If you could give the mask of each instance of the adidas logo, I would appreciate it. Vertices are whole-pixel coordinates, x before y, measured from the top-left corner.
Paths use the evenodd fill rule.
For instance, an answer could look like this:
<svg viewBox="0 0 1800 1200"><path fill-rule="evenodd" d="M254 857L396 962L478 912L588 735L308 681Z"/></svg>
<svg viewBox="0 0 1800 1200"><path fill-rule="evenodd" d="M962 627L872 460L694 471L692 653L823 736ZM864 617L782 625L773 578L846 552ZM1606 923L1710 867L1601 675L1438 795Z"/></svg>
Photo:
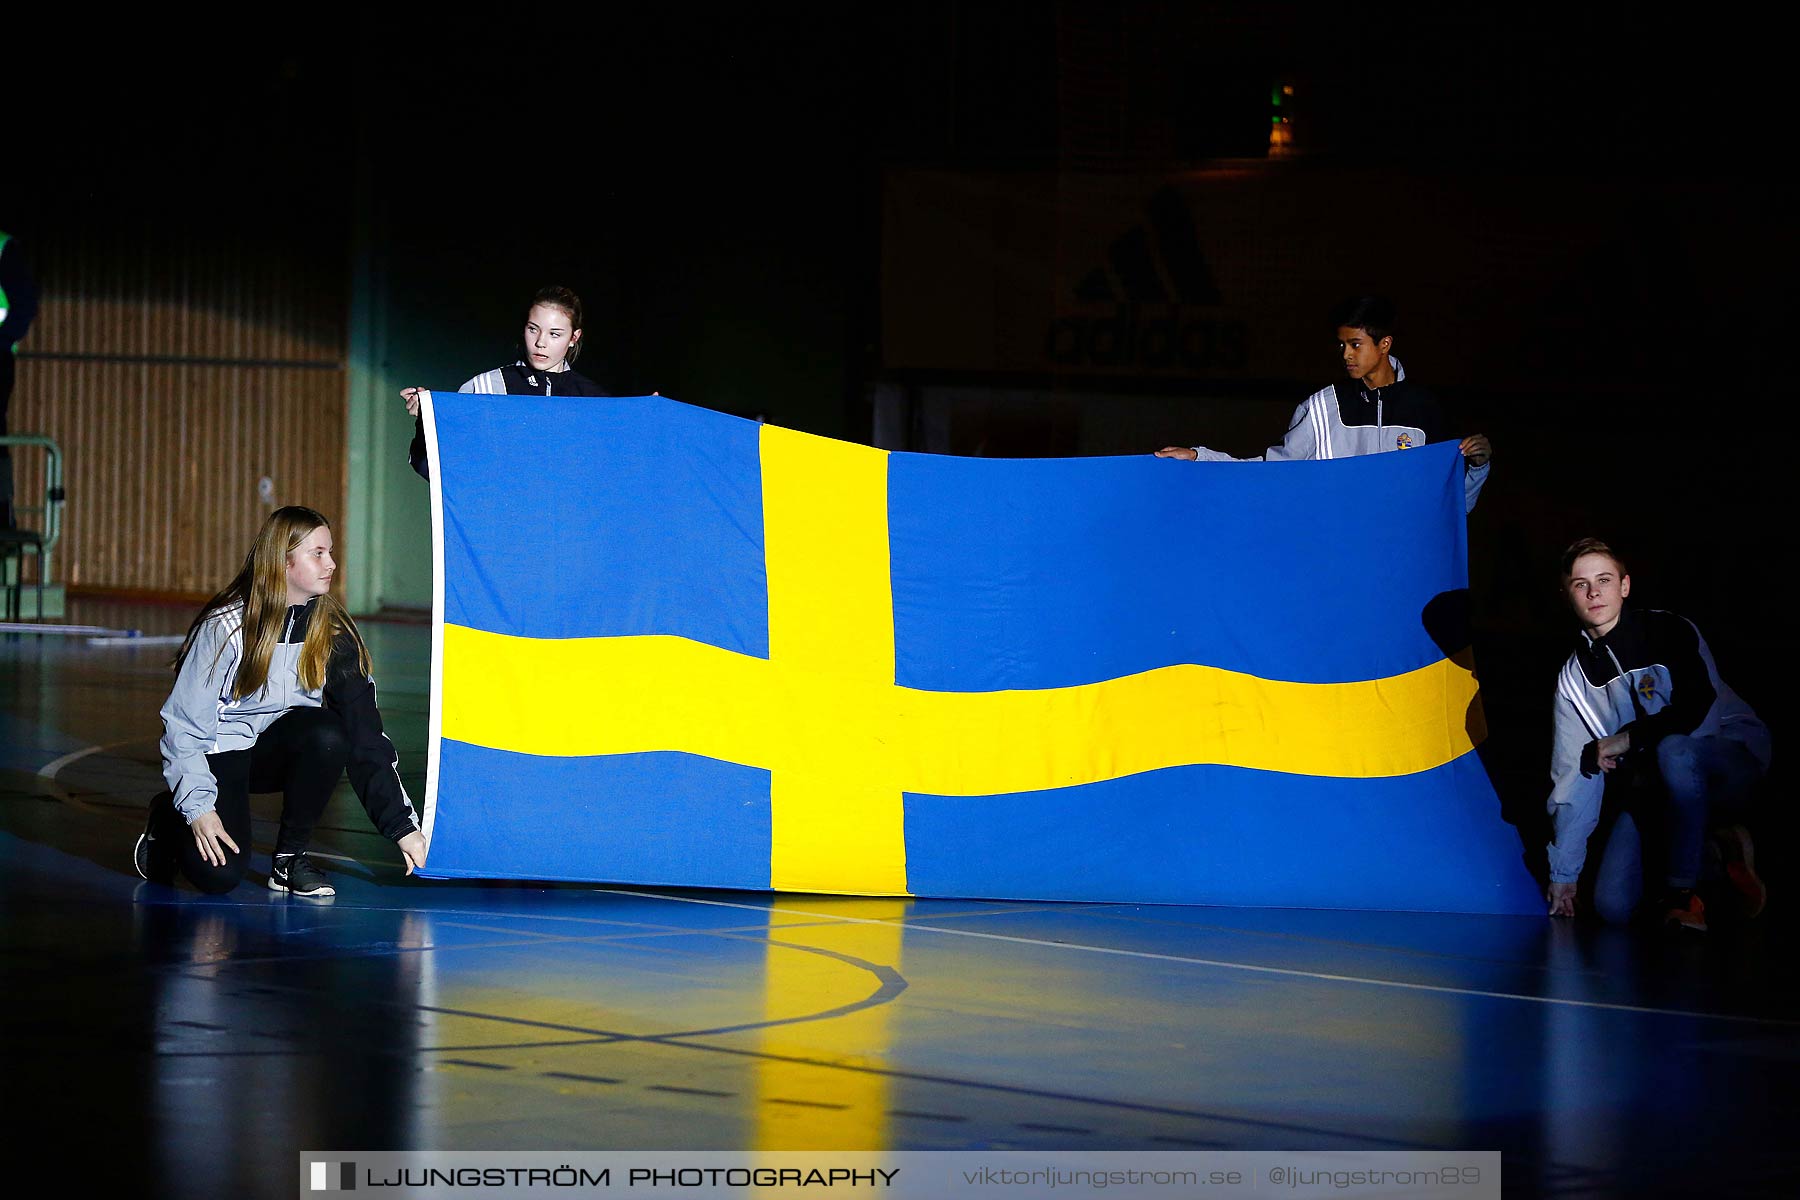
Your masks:
<svg viewBox="0 0 1800 1200"><path fill-rule="evenodd" d="M1248 330L1245 321L1189 313L1194 308L1217 308L1223 302L1200 242L1198 228L1185 201L1172 185L1159 191L1146 205L1147 222L1133 227L1109 244L1106 265L1089 270L1074 288L1074 302L1083 307L1113 306L1109 315L1075 314L1054 318L1047 333L1045 355L1052 364L1065 367L1177 369L1193 372L1240 369L1248 363Z"/></svg>

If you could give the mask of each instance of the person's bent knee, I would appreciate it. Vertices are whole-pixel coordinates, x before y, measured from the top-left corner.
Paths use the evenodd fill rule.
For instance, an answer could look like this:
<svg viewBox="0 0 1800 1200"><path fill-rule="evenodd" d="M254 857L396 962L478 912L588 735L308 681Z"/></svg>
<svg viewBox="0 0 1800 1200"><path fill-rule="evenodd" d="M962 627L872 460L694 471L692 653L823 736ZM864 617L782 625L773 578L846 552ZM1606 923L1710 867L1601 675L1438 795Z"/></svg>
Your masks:
<svg viewBox="0 0 1800 1200"><path fill-rule="evenodd" d="M1677 809L1692 810L1706 803L1706 779L1701 748L1697 739L1683 735L1672 735L1659 742L1656 749L1657 766L1669 802Z"/></svg>
<svg viewBox="0 0 1800 1200"><path fill-rule="evenodd" d="M1666 780L1673 774L1690 775L1699 763L1698 743L1692 736L1676 734L1661 738L1656 747L1656 757L1659 769Z"/></svg>
<svg viewBox="0 0 1800 1200"><path fill-rule="evenodd" d="M1601 921L1609 925L1621 926L1629 924L1635 915L1638 897L1606 892L1597 892L1594 898L1594 910Z"/></svg>
<svg viewBox="0 0 1800 1200"><path fill-rule="evenodd" d="M349 762L351 748L347 731L341 718L328 710L319 710L321 715L314 718L309 724L303 742L304 753L309 757L328 763L336 763L340 768Z"/></svg>
<svg viewBox="0 0 1800 1200"><path fill-rule="evenodd" d="M184 872L195 887L205 894L218 895L230 892L241 883L246 872L246 864L241 858L222 867L208 865L201 868L190 868Z"/></svg>

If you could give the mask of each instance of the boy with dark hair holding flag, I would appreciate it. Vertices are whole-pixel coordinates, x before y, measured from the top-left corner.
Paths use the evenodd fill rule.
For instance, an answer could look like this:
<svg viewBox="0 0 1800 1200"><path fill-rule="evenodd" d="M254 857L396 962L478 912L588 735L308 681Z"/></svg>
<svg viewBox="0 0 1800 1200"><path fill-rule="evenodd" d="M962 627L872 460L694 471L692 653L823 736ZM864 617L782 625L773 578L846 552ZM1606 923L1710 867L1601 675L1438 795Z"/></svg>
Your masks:
<svg viewBox="0 0 1800 1200"><path fill-rule="evenodd" d="M1448 439L1447 426L1434 394L1407 380L1404 368L1392 352L1396 314L1393 304L1382 296L1363 296L1342 303L1332 316L1346 377L1308 396L1295 411L1282 443L1249 460L1240 460L1206 447L1169 446L1155 455L1192 461L1271 461L1338 458L1400 450ZM1476 434L1460 439L1465 462L1465 509L1471 511L1489 472L1491 445L1484 435Z"/></svg>

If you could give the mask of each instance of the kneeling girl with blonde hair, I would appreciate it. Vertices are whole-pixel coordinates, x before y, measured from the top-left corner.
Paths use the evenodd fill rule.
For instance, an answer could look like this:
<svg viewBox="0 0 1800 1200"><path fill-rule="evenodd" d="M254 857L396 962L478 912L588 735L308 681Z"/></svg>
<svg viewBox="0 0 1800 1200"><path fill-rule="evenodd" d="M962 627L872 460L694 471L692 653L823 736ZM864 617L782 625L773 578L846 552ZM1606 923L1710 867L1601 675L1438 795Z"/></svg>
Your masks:
<svg viewBox="0 0 1800 1200"><path fill-rule="evenodd" d="M282 792L283 802L268 884L274 890L309 897L333 896L335 890L304 853L336 782L346 773L377 830L397 844L409 873L425 862L426 848L415 811L399 779L395 749L383 731L366 647L350 615L329 591L336 572L329 523L313 509L291 505L275 511L264 523L239 573L195 617L175 662L177 681L163 709L162 770L171 791L156 796L135 853L138 872L148 879L170 882L176 869L204 893L224 893L242 881L251 845L250 792Z"/></svg>

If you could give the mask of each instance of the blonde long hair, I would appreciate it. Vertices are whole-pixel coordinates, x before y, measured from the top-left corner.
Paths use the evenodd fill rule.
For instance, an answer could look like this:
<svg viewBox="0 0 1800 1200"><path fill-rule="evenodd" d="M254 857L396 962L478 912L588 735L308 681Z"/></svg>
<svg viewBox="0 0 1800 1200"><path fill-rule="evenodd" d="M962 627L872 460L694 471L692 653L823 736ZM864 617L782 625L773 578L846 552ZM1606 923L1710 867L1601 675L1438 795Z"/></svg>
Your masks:
<svg viewBox="0 0 1800 1200"><path fill-rule="evenodd" d="M243 649L230 694L233 700L253 695L265 686L276 646L280 644L287 606L287 560L317 529L330 527L325 516L304 506L286 506L272 513L261 528L238 574L203 607L191 625L173 665L178 672L192 649L202 627L212 616L239 607ZM350 614L330 593L318 596L300 654L297 673L302 688L316 690L324 685L332 645L339 633L347 633L356 647L360 672L370 674L369 654Z"/></svg>

